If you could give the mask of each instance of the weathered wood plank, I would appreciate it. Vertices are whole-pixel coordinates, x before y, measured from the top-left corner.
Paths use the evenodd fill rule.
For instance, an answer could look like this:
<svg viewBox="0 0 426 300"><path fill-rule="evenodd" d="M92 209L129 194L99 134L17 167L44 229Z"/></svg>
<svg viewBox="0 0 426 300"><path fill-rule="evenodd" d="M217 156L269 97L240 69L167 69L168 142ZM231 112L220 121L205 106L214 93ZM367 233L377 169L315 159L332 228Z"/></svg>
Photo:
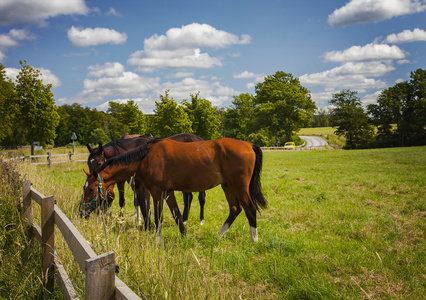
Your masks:
<svg viewBox="0 0 426 300"><path fill-rule="evenodd" d="M96 254L77 229L63 212L55 204L55 210L54 208L56 225L61 232L64 238L73 254L74 257L79 265L81 270L85 273L85 261L88 259L96 256Z"/></svg>
<svg viewBox="0 0 426 300"><path fill-rule="evenodd" d="M141 298L134 293L125 283L116 276L115 275L115 280L116 294L115 296L117 300L141 300Z"/></svg>
<svg viewBox="0 0 426 300"><path fill-rule="evenodd" d="M33 220L32 214L32 210L31 191L31 181L27 180L23 182L23 210L24 222L27 226L28 225L32 224Z"/></svg>
<svg viewBox="0 0 426 300"><path fill-rule="evenodd" d="M69 300L77 300L79 299L70 279L69 279L68 275L61 262L57 259L55 259L56 279L56 281L60 287L63 295L64 299ZM55 251L55 256L58 257L58 256Z"/></svg>
<svg viewBox="0 0 426 300"><path fill-rule="evenodd" d="M53 292L54 286L54 252L55 248L54 243L54 227L55 223L54 212L54 196L49 196L42 199L41 212L42 247L42 266L43 276L45 280L46 287L49 291Z"/></svg>
<svg viewBox="0 0 426 300"><path fill-rule="evenodd" d="M85 287L85 299L92 300L92 299L97 300L109 299L110 300L115 299L115 253L112 251L86 260L86 264L85 268L86 270Z"/></svg>
<svg viewBox="0 0 426 300"><path fill-rule="evenodd" d="M35 200L41 207L42 199L46 197L38 191L31 187L31 197L34 201Z"/></svg>

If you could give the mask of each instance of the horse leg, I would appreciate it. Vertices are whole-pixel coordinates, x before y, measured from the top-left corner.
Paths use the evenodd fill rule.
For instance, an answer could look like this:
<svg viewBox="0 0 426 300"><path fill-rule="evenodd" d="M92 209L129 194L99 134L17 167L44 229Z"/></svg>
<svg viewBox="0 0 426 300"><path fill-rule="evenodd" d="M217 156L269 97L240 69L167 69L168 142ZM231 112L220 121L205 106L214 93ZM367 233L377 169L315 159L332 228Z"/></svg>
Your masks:
<svg viewBox="0 0 426 300"><path fill-rule="evenodd" d="M251 240L253 243L258 242L257 222L256 219L256 207L253 203L249 194L248 191L247 192L237 193L237 197L240 203L244 210L250 226L250 234Z"/></svg>
<svg viewBox="0 0 426 300"><path fill-rule="evenodd" d="M182 235L186 235L186 228L183 222L181 214L173 191L169 191L171 192L167 192L166 201L172 214L173 218L178 226L180 231Z"/></svg>
<svg viewBox="0 0 426 300"><path fill-rule="evenodd" d="M121 211L120 213L122 217L124 216L123 209L125 203L124 192L124 186L125 182L119 182L118 181L117 186L119 193L119 203Z"/></svg>
<svg viewBox="0 0 426 300"><path fill-rule="evenodd" d="M222 183L222 188L225 194L229 207L230 210L228 218L222 226L219 232L219 236L225 236L226 232L227 232L237 216L239 215L242 210L240 203L239 203L237 198L233 192L231 191L226 183L224 183L223 185Z"/></svg>
<svg viewBox="0 0 426 300"><path fill-rule="evenodd" d="M199 191L199 195L200 211L200 225L203 225L204 223L204 207L206 200L206 192L204 191L200 192Z"/></svg>
<svg viewBox="0 0 426 300"><path fill-rule="evenodd" d="M186 227L189 214L191 204L193 197L193 196L191 192L183 192L184 205L183 218L183 223Z"/></svg>
<svg viewBox="0 0 426 300"><path fill-rule="evenodd" d="M137 193L137 199L136 199L138 204L141 209L143 218L144 218L144 226L145 230L151 230L152 228L150 217L151 212L150 211L150 193L141 185L136 189Z"/></svg>
<svg viewBox="0 0 426 300"><path fill-rule="evenodd" d="M161 243L162 230L161 226L163 218L163 208L164 194L161 190L155 189L151 189L151 194L153 199L154 207L154 219L156 228L157 242L157 243Z"/></svg>

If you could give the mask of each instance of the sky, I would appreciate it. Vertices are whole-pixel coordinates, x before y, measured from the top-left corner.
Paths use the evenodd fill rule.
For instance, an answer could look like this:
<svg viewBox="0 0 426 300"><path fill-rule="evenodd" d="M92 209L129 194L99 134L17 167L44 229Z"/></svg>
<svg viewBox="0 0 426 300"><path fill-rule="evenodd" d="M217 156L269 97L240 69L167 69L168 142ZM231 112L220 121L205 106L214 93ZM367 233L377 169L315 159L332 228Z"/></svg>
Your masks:
<svg viewBox="0 0 426 300"><path fill-rule="evenodd" d="M345 90L356 91L364 105L374 103L381 91L399 82L409 80L410 72L426 68L426 0L243 0L179 0L101 0L0 0L0 61L6 69L6 75L14 81L20 69L20 60L41 71L44 83L52 84L52 90L57 105L78 103L85 107L107 110L109 100L123 103L133 99L144 113L153 113L155 105L166 92L179 103L197 93L218 108L226 108L232 105L233 97L244 93L255 94L255 86L267 76L280 71L292 74L308 89L318 108L327 108L333 94Z"/></svg>

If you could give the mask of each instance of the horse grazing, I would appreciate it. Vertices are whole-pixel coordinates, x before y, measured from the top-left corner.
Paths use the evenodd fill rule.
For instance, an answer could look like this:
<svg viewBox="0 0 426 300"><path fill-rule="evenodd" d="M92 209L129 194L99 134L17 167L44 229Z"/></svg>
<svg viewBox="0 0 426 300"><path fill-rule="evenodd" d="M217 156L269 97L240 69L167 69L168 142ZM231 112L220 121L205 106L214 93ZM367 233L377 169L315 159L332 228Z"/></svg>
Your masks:
<svg viewBox="0 0 426 300"><path fill-rule="evenodd" d="M89 173L84 172L88 175L100 166L109 158L119 155L144 144L153 139L149 136L141 135L131 135L125 134L118 140L111 141L104 146L100 143L98 148L92 148L87 144L87 148L90 152L87 163L89 168ZM147 228L151 225L146 220L148 213L145 203L146 203L145 198L150 196L140 187L132 186L133 190L135 194L134 203L138 223L141 224L141 219L138 207L141 208L143 216L145 220L145 224ZM117 187L119 192L119 204L121 209L123 209L125 202L124 192L125 192L124 186L126 181L130 181L128 179L117 183ZM106 194L107 195L104 207L105 208L110 206L115 197L114 189L114 185L111 185Z"/></svg>
<svg viewBox="0 0 426 300"><path fill-rule="evenodd" d="M144 144L152 139L151 137L139 135L130 135L126 134L122 136L120 140L111 142L103 146L99 143L99 147L94 149L87 145L87 147L90 153L88 160L89 173L91 172L99 167L108 159L117 156ZM141 219L139 213L138 207L140 205L145 222L145 227L150 228L150 207L149 194L145 193L144 190L139 187L134 187L138 192L135 198L135 204L138 223L141 224ZM193 142L204 141L204 139L196 135L189 133L183 133L167 137L170 139L181 142ZM188 218L191 204L193 197L192 193L187 192L183 192L184 205L183 220L184 224L186 225ZM204 224L204 208L206 196L205 191L199 191L200 215L200 224ZM119 203L121 208L123 208L125 203L124 192L124 187L125 181L117 183L117 185L119 192ZM107 193L107 202L109 207L114 198L113 185L111 185Z"/></svg>
<svg viewBox="0 0 426 300"><path fill-rule="evenodd" d="M80 206L80 211L83 215L91 212L100 202L108 187L113 184L136 173L135 179L141 183L153 196L155 222L158 237L161 238L161 230L163 199L165 199L182 234L187 233L173 193L174 190L192 192L209 189L221 184L229 206L229 215L219 232L221 236L225 235L235 219L243 209L249 222L251 241L258 242L256 215L259 206L266 209L267 203L261 191L260 176L262 164L262 152L259 146L247 142L226 138L221 138L216 140L188 143L177 142L169 139L155 139L136 149L110 159L88 177L85 185L83 200Z"/></svg>

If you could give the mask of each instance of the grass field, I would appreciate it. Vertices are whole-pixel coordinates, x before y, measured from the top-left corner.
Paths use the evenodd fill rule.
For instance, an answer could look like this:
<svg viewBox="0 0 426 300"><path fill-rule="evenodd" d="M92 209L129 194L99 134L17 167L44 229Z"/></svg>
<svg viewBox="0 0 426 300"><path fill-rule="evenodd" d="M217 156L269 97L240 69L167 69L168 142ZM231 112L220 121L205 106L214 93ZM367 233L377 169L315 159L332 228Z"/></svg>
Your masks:
<svg viewBox="0 0 426 300"><path fill-rule="evenodd" d="M330 127L317 127L315 128L303 128L297 133L298 135L317 136L323 137L330 144L338 145L339 146L343 146L344 142L345 142L345 138L341 136L337 136L334 132L335 132L336 128Z"/></svg>
<svg viewBox="0 0 426 300"><path fill-rule="evenodd" d="M426 291L426 147L349 151L265 152L262 178L263 190L270 206L258 218L259 243L250 243L248 222L243 212L235 221L225 238L218 238L218 232L228 213L228 206L220 187L207 191L204 226L198 224L199 204L194 200L190 215L187 238L181 237L169 210L165 208L163 227L163 244L156 245L154 233L141 231L135 223L132 195L128 190L124 218L119 218L118 200L105 215L100 214L83 221L78 216L78 207L85 178L82 168L86 166L82 163L59 164L52 167L23 165L20 172L32 181L35 188L46 195L54 194L58 203L98 254L114 250L122 278L135 292L150 299L408 299L424 299ZM82 298L84 294L84 278L58 234L57 245L61 260L68 270ZM182 203L181 196L178 192L178 202Z"/></svg>

